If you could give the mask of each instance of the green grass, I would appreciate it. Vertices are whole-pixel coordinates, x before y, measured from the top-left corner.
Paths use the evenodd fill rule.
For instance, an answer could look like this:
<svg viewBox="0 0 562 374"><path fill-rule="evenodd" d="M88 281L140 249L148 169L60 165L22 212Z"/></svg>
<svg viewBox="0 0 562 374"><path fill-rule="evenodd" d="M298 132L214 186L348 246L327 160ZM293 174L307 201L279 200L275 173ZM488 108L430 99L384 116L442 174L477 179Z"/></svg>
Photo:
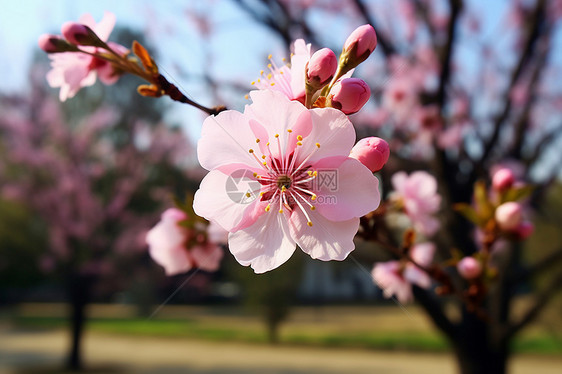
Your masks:
<svg viewBox="0 0 562 374"><path fill-rule="evenodd" d="M263 343L268 341L264 329L254 327L250 328L238 325L226 326L211 326L199 323L193 320L179 319L129 319L105 318L88 320L88 331L134 336L178 338L189 338L216 341L234 341L250 343ZM430 351L435 352L448 351L448 346L446 340L436 333L426 332L376 332L368 331L360 333L344 333L309 331L305 328L295 332L281 333L281 343L290 345L324 347L339 347L384 350ZM513 347L516 353L549 354L555 355L562 354L562 341L553 336L546 335L522 336L515 340ZM66 327L67 323L64 318L56 317L17 317L13 320L19 327L28 328L44 328L49 329Z"/></svg>

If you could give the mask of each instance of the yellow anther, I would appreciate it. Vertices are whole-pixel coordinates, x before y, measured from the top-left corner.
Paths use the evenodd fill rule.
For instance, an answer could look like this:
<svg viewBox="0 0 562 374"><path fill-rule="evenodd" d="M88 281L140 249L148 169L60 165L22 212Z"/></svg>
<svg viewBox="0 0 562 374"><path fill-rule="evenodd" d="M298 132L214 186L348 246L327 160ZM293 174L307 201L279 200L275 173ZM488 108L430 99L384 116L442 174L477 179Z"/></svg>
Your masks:
<svg viewBox="0 0 562 374"><path fill-rule="evenodd" d="M253 81L252 80L251 85L255 85L255 83L257 82Z"/></svg>
<svg viewBox="0 0 562 374"><path fill-rule="evenodd" d="M293 57L294 55L294 53L292 53L291 52L290 57Z"/></svg>
<svg viewBox="0 0 562 374"><path fill-rule="evenodd" d="M258 174L254 172L253 175L254 177L258 177Z"/></svg>
<svg viewBox="0 0 562 374"><path fill-rule="evenodd" d="M311 174L315 177L319 174L317 173L319 172L315 171Z"/></svg>
<svg viewBox="0 0 562 374"><path fill-rule="evenodd" d="M266 192L261 191L263 192L259 192L261 193L259 194L261 198L265 193Z"/></svg>
<svg viewBox="0 0 562 374"><path fill-rule="evenodd" d="M267 166L267 162L263 162L263 165L266 166Z"/></svg>
<svg viewBox="0 0 562 374"><path fill-rule="evenodd" d="M275 134L275 138L279 138L279 134Z"/></svg>
<svg viewBox="0 0 562 374"><path fill-rule="evenodd" d="M247 195L245 196L249 198L251 195L248 191L245 195Z"/></svg>
<svg viewBox="0 0 562 374"><path fill-rule="evenodd" d="M315 201L317 199L317 195L315 194L314 193L311 197L311 200Z"/></svg>
<svg viewBox="0 0 562 374"><path fill-rule="evenodd" d="M288 129L288 131L287 129L288 133L292 133L292 129Z"/></svg>
<svg viewBox="0 0 562 374"><path fill-rule="evenodd" d="M270 85L273 86L275 85L275 82L271 82Z"/></svg>
<svg viewBox="0 0 562 374"><path fill-rule="evenodd" d="M297 144L297 146L302 146L302 142L299 141L295 144Z"/></svg>
<svg viewBox="0 0 562 374"><path fill-rule="evenodd" d="M316 208L315 206L311 206L310 208L313 212Z"/></svg>
<svg viewBox="0 0 562 374"><path fill-rule="evenodd" d="M268 142L267 141L266 146L269 146L271 144Z"/></svg>
<svg viewBox="0 0 562 374"><path fill-rule="evenodd" d="M285 62L286 60L286 58L282 58L282 61Z"/></svg>
<svg viewBox="0 0 562 374"><path fill-rule="evenodd" d="M308 170L310 171L307 171L307 174L310 176L312 176L312 171Z"/></svg>
<svg viewBox="0 0 562 374"><path fill-rule="evenodd" d="M249 149L249 153L251 154L255 152L254 151L253 149Z"/></svg>
<svg viewBox="0 0 562 374"><path fill-rule="evenodd" d="M281 191L284 192L288 189L283 185Z"/></svg>
<svg viewBox="0 0 562 374"><path fill-rule="evenodd" d="M267 78L268 80L272 78L272 74L270 72L267 76Z"/></svg>
<svg viewBox="0 0 562 374"><path fill-rule="evenodd" d="M319 149L320 147L320 143L316 143L316 145Z"/></svg>
<svg viewBox="0 0 562 374"><path fill-rule="evenodd" d="M243 97L247 100L249 100L249 95L247 94Z"/></svg>
<svg viewBox="0 0 562 374"><path fill-rule="evenodd" d="M266 159L266 156L264 155L260 156L263 158L261 159Z"/></svg>
<svg viewBox="0 0 562 374"><path fill-rule="evenodd" d="M259 143L260 141L259 137L257 140L256 138L256 143Z"/></svg>
<svg viewBox="0 0 562 374"><path fill-rule="evenodd" d="M308 221L307 224L309 227L312 227L313 225L314 224L310 221Z"/></svg>
<svg viewBox="0 0 562 374"><path fill-rule="evenodd" d="M271 66L273 65L269 64L266 66L270 69L273 67Z"/></svg>
<svg viewBox="0 0 562 374"><path fill-rule="evenodd" d="M298 135L297 138L298 141L302 141L303 139L304 138L300 135Z"/></svg>
<svg viewBox="0 0 562 374"><path fill-rule="evenodd" d="M257 82L260 83L261 81L261 79L258 79Z"/></svg>
<svg viewBox="0 0 562 374"><path fill-rule="evenodd" d="M265 208L265 212L269 212L270 210L270 205L268 204Z"/></svg>
<svg viewBox="0 0 562 374"><path fill-rule="evenodd" d="M279 71L279 72L282 76L284 73L283 71Z"/></svg>
<svg viewBox="0 0 562 374"><path fill-rule="evenodd" d="M283 213L283 209L281 209L280 208L279 213Z"/></svg>
<svg viewBox="0 0 562 374"><path fill-rule="evenodd" d="M262 70L260 70L260 75L263 75L264 73L264 71Z"/></svg>
<svg viewBox="0 0 562 374"><path fill-rule="evenodd" d="M269 54L268 57L268 59L272 59L272 54Z"/></svg>

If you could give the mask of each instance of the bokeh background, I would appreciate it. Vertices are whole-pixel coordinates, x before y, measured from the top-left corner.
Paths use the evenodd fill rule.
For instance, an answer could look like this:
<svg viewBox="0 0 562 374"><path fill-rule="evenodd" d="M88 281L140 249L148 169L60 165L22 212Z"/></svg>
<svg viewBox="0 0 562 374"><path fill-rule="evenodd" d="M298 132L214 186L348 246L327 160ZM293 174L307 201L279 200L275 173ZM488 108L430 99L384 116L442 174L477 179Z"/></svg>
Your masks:
<svg viewBox="0 0 562 374"><path fill-rule="evenodd" d="M193 108L163 99L144 98L135 93L140 80L125 75L115 86L96 85L82 90L66 103L59 103L57 90L45 84L50 60L37 46L38 35L59 32L61 24L89 12L99 21L106 10L114 13L118 21L110 39L128 46L137 39L154 55L162 73L195 100L209 106L220 104L239 110L248 102L244 97L272 54L277 63L289 55L290 41L302 36L316 48L327 46L338 52L352 29L370 21L380 34L378 50L355 72L372 86L373 98L362 114L351 117L360 136L374 134L396 141L390 145L400 158L423 162L432 157L426 141L404 129L398 136L384 97L399 71L432 70L435 56L443 46L450 12L448 1L211 0L207 1L0 1L0 373L28 373L61 372L72 344L68 316L78 305L87 315L81 349L87 372L194 373L402 373L457 372L450 346L416 304L403 306L384 298L370 276L373 262L385 257L360 241L353 261L323 263L298 253L279 270L260 276L241 266L226 252L218 273L195 271L171 277L149 258L144 237L165 209L194 192L205 172L197 163L196 145L204 115ZM517 159L531 159L525 170L528 180L544 186L534 212L535 233L527 245L532 258L539 258L562 246L560 124L562 120L560 1L546 1L552 25L546 42L526 54L529 65L517 80L510 80L510 72L524 46L523 31L529 27L537 1L465 1L451 66L456 78L449 101L470 106L470 124L461 124L443 140L447 152L454 154L463 141L470 156L482 153L477 136L493 132L487 116L501 107L508 96L511 101L507 122L514 125L523 114L530 124L524 130L526 145ZM562 305L559 295L513 343L512 373L558 373L562 365ZM535 284L524 284L513 310L524 310ZM499 136L511 145L515 131L504 129ZM457 113L451 103L450 117Z"/></svg>

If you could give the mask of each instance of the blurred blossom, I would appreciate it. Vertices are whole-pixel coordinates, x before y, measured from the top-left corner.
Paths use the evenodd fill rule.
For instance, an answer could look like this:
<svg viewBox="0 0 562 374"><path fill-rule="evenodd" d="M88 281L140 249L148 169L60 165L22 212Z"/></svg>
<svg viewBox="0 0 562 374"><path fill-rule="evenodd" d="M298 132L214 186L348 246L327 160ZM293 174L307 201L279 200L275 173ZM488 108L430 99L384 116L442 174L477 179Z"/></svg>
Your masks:
<svg viewBox="0 0 562 374"><path fill-rule="evenodd" d="M391 195L391 199L401 206L412 222L414 228L425 235L430 236L436 233L440 226L439 221L432 216L440 209L441 197L437 192L437 183L436 178L424 171L417 171L408 176L405 172L398 172L392 176L392 185L394 189Z"/></svg>

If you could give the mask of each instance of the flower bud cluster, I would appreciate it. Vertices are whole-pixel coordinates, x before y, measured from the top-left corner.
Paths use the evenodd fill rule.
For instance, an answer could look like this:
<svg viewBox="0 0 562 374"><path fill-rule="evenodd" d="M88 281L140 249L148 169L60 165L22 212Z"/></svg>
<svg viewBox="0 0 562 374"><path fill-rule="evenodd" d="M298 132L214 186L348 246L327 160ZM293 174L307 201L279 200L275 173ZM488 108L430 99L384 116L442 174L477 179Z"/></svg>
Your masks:
<svg viewBox="0 0 562 374"><path fill-rule="evenodd" d="M365 60L374 50L377 44L377 38L374 28L369 24L358 27L347 39L339 58L328 48L321 49L312 55L305 67L306 95L305 106L310 107L314 106L325 107L333 107L349 115L357 112L363 107L370 97L371 93L369 87L362 79L350 77L352 70Z"/></svg>

